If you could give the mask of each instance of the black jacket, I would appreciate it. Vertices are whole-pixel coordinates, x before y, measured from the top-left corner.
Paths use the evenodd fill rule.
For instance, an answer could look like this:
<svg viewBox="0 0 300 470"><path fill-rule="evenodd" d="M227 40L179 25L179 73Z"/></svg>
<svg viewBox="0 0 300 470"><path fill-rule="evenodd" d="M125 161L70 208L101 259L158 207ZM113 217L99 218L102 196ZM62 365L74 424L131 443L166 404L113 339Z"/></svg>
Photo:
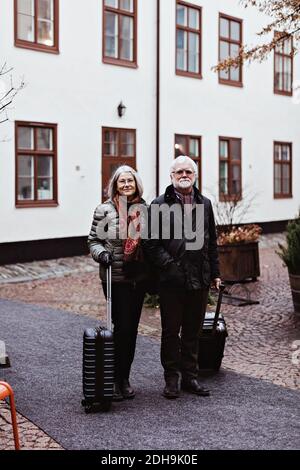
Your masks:
<svg viewBox="0 0 300 470"><path fill-rule="evenodd" d="M148 239L144 241L144 251L149 261L157 270L160 283L166 283L173 286L180 286L190 290L208 287L213 279L220 276L217 248L217 240L213 210L210 200L202 195L200 193L196 187L194 187L194 204L204 204L204 242L201 249L186 249L186 245L188 241L184 236L184 231L180 239L175 237L174 221L176 220L176 216L170 217L170 237L163 240L162 233L165 228L166 222L162 214L160 213L158 232L151 230L151 209L156 203L160 208L162 204L166 204L170 206L177 204L181 206L183 214L183 206L180 200L176 194L172 185L166 188L165 194L160 196L153 201L150 207L149 216L149 230ZM195 229L196 210L194 205L191 215L192 219L192 227ZM185 217L181 217L182 222Z"/></svg>

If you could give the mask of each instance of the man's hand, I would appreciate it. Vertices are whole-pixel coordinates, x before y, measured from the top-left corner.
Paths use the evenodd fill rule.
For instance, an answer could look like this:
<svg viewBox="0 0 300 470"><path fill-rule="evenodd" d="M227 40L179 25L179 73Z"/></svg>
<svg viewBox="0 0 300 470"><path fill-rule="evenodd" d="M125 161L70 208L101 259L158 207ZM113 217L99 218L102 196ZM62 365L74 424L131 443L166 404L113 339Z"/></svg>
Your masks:
<svg viewBox="0 0 300 470"><path fill-rule="evenodd" d="M217 289L218 290L220 289L220 285L222 281L221 280L220 278L216 278L212 281L211 286L212 287L213 287Z"/></svg>
<svg viewBox="0 0 300 470"><path fill-rule="evenodd" d="M100 264L106 268L107 268L112 264L113 258L111 253L107 251L102 251L99 257L99 260Z"/></svg>

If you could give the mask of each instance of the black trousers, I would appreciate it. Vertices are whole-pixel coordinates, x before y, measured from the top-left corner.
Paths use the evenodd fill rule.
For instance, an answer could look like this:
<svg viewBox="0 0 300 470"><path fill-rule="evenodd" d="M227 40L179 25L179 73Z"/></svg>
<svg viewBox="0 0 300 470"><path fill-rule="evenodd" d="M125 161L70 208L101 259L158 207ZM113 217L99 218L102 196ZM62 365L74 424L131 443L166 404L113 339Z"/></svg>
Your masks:
<svg viewBox="0 0 300 470"><path fill-rule="evenodd" d="M145 282L138 282L136 283L112 283L112 320L114 328L115 363L115 375L116 381L129 378L131 366L134 358L138 328L146 289ZM107 294L107 288L106 283L103 283L103 290L106 298Z"/></svg>
<svg viewBox="0 0 300 470"><path fill-rule="evenodd" d="M161 362L164 369L165 380L169 377L180 376L185 380L197 378L199 370L198 365L198 337L201 330L207 305L208 295L208 289L188 290L181 288L176 288L162 285L160 289L160 303L162 328L161 351Z"/></svg>

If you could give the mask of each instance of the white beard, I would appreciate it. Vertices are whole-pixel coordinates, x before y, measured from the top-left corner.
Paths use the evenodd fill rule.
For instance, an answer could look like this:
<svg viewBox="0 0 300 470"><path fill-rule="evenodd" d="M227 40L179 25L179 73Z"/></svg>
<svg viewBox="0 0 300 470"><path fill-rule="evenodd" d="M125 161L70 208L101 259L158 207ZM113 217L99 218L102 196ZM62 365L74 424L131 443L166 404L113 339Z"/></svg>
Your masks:
<svg viewBox="0 0 300 470"><path fill-rule="evenodd" d="M192 182L189 180L179 180L178 185L177 183L178 188L186 189L191 187L192 186Z"/></svg>

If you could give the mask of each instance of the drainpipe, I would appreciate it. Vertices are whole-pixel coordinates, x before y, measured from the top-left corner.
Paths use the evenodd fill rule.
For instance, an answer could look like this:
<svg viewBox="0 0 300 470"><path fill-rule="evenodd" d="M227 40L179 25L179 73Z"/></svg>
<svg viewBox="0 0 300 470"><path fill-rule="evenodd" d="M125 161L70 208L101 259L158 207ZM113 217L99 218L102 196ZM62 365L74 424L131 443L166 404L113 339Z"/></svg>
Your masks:
<svg viewBox="0 0 300 470"><path fill-rule="evenodd" d="M159 188L160 180L160 0L157 0L157 42L156 40L157 48L157 52L156 57L157 61L156 68L156 196L158 196L160 191L160 186Z"/></svg>

